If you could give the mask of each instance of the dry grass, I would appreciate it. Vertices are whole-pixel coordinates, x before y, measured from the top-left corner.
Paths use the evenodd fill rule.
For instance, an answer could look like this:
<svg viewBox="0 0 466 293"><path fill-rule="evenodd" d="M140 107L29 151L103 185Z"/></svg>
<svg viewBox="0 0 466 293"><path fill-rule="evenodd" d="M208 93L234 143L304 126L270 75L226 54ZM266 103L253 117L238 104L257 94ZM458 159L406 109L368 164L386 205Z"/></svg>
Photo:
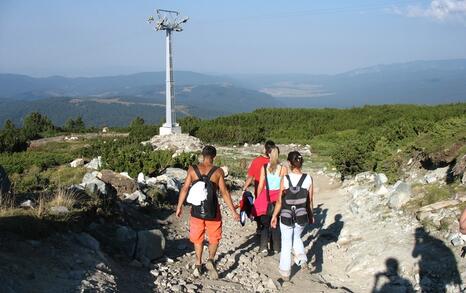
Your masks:
<svg viewBox="0 0 466 293"><path fill-rule="evenodd" d="M3 210L10 209L14 208L15 203L15 199L16 199L14 194L4 194L0 192L0 210Z"/></svg>
<svg viewBox="0 0 466 293"><path fill-rule="evenodd" d="M75 206L79 199L79 194L78 194L72 190L61 188L58 189L58 190L51 199L48 203L49 206L54 207L59 206L63 206L69 209L70 210ZM45 203L45 199L41 199L44 201Z"/></svg>

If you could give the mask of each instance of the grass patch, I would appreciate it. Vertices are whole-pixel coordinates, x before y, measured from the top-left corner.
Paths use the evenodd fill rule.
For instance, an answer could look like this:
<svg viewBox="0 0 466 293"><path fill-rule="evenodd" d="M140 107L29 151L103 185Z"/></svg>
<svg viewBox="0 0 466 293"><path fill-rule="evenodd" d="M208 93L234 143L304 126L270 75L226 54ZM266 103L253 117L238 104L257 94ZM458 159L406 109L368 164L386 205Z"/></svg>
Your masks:
<svg viewBox="0 0 466 293"><path fill-rule="evenodd" d="M86 168L82 167L73 168L68 166L60 166L60 167L49 169L42 173L42 176L46 178L49 184L49 189L55 190L62 186L70 186L74 184L78 184L82 182L82 179L88 170Z"/></svg>
<svg viewBox="0 0 466 293"><path fill-rule="evenodd" d="M66 189L60 188L54 195L52 199L50 200L49 205L52 207L63 206L70 210L74 208L76 204L79 199L79 194L78 194L72 190L68 190Z"/></svg>

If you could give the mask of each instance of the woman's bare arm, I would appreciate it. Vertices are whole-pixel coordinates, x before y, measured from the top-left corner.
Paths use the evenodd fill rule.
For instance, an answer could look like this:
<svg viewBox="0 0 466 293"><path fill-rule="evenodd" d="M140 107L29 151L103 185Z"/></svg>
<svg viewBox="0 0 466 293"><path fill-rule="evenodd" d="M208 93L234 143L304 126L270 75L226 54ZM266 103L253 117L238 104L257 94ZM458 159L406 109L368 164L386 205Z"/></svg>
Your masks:
<svg viewBox="0 0 466 293"><path fill-rule="evenodd" d="M255 196L257 196L261 193L264 188L265 184L265 175L264 168L262 168L261 171L260 176L259 183L257 191L257 195Z"/></svg>

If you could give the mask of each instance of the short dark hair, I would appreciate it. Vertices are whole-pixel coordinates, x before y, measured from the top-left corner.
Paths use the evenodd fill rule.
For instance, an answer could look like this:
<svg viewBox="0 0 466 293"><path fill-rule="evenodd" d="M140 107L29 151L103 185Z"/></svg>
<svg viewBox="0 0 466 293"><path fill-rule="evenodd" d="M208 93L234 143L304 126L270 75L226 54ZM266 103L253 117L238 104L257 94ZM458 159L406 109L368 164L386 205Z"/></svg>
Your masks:
<svg viewBox="0 0 466 293"><path fill-rule="evenodd" d="M269 155L274 147L275 147L275 143L273 141L269 140L265 142L265 151L267 155Z"/></svg>
<svg viewBox="0 0 466 293"><path fill-rule="evenodd" d="M202 151L202 155L205 157L215 158L217 152L215 147L211 145L208 145L204 147Z"/></svg>
<svg viewBox="0 0 466 293"><path fill-rule="evenodd" d="M297 151L293 151L289 153L287 159L290 163L292 169L297 168L301 168L303 163L303 158L301 154Z"/></svg>

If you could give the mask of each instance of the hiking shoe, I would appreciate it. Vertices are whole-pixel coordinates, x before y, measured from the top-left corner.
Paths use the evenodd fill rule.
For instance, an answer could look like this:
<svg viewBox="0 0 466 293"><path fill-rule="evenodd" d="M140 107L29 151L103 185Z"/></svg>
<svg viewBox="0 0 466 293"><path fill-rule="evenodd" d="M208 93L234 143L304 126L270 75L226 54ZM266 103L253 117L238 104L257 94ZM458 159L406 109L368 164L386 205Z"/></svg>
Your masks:
<svg viewBox="0 0 466 293"><path fill-rule="evenodd" d="M193 273L192 273L195 278L199 278L201 276L202 272L202 266L200 265L195 265L194 268Z"/></svg>
<svg viewBox="0 0 466 293"><path fill-rule="evenodd" d="M261 249L261 253L260 251L261 256L265 257L269 255L267 254L269 254L267 249L263 249L262 251Z"/></svg>
<svg viewBox="0 0 466 293"><path fill-rule="evenodd" d="M206 263L206 267L208 271L211 278L215 280L219 278L218 273L213 260L209 259Z"/></svg>
<svg viewBox="0 0 466 293"><path fill-rule="evenodd" d="M285 282L286 282L290 281L290 277L289 272L287 273L283 272L285 271L279 270L281 277L281 279Z"/></svg>

